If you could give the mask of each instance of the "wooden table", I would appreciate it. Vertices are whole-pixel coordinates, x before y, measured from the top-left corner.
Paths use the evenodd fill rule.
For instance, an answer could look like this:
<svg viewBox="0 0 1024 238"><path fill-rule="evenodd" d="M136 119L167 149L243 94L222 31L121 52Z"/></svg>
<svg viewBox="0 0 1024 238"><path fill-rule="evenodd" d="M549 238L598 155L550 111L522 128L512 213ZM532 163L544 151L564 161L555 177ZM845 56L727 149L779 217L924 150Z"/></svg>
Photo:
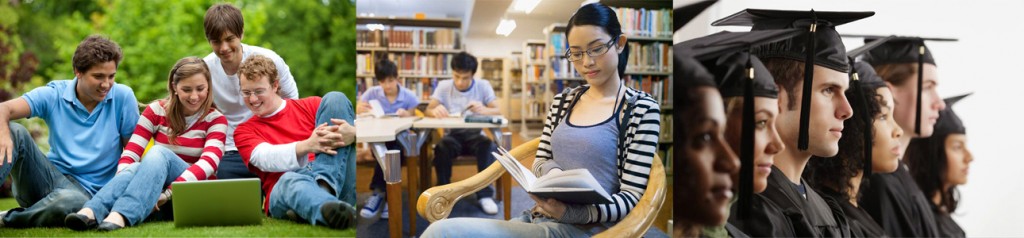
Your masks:
<svg viewBox="0 0 1024 238"><path fill-rule="evenodd" d="M508 120L503 118L501 124L465 122L463 118L424 118L413 123L412 129L416 131L416 138L410 138L416 140L416 148L406 148L412 150L419 151L419 154L427 154L427 148L423 148L423 145L431 133L436 129L487 129L491 134L497 144L507 148L511 143L511 137L500 132L502 128L508 127ZM408 171L416 171L408 174L411 177L420 178L419 187L427 188L431 187L430 170L431 166L423 159L418 155L410 158ZM511 207L510 198L510 193L501 193L501 199L504 203L505 213L505 220L509 220ZM507 173L501 177L500 185L506 187L511 187L511 179ZM421 192L417 189L415 195ZM425 179L422 175L428 175ZM417 183L412 181L410 184Z"/></svg>
<svg viewBox="0 0 1024 238"><path fill-rule="evenodd" d="M355 120L357 132L357 142L364 142L370 144L370 148L382 169L388 169L390 164L386 163L385 156L387 150L385 143L397 140L404 137L406 133L419 118L411 117L403 118L360 118ZM402 231L401 180L400 176L396 179L385 176L387 184L386 192L387 196L387 205L395 209L390 210L389 229L390 237L394 238L401 237ZM414 236L416 232L415 226L416 222L415 201L412 197L419 192L414 193L414 182L408 183L410 200L410 236ZM409 178L412 178L411 169L406 171ZM385 170L385 175L389 172Z"/></svg>

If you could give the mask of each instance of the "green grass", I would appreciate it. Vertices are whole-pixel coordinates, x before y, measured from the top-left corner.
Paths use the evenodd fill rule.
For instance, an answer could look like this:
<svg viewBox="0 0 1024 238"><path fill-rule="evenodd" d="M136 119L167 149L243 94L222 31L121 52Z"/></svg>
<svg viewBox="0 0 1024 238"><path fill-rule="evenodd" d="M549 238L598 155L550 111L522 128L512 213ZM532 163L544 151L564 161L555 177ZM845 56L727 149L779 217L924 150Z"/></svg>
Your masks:
<svg viewBox="0 0 1024 238"><path fill-rule="evenodd" d="M301 224L290 221L269 218L265 218L262 225L252 226L216 227L175 228L172 222L154 222L144 223L140 226L130 227L107 233L98 231L78 232L65 228L44 228L18 229L0 228L0 237L17 237L36 236L59 237L100 237L119 236L142 237L227 237L250 236L275 237L311 236L322 237L355 237L355 229L339 231L320 226L312 226L308 224ZM0 199L0 209L5 210L18 207L17 202L12 198Z"/></svg>

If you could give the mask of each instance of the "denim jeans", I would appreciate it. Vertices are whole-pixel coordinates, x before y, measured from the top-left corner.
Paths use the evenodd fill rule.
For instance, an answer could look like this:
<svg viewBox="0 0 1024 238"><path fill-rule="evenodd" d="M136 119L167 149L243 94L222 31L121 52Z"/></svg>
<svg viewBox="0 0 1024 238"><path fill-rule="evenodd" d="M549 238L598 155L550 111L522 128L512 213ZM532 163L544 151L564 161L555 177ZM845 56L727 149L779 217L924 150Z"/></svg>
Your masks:
<svg viewBox="0 0 1024 238"><path fill-rule="evenodd" d="M14 195L20 207L10 210L6 216L2 218L6 227L22 228L29 227L64 227L63 219L66 215L78 211L91 196L73 177L61 173L38 147L25 127L17 123L10 122L9 126L13 145L13 163L0 162L0 184L4 183L7 176L11 175ZM4 159L4 155L0 155L0 159Z"/></svg>
<svg viewBox="0 0 1024 238"><path fill-rule="evenodd" d="M130 226L138 225L151 213L159 198L160 193L180 176L190 165L182 160L179 156L169 149L160 145L153 145L145 154L139 163L135 163L119 173L100 190L83 206L93 210L97 221L102 220L112 212L116 211L122 215Z"/></svg>
<svg viewBox="0 0 1024 238"><path fill-rule="evenodd" d="M273 188L270 195L270 215L275 218L287 218L287 213L290 209L298 216L314 225L325 222L320 213L320 209L323 204L330 201L341 201L351 205L355 204L355 151L353 146L347 145L336 149L337 155L331 155L324 153L316 154L315 159L304 167L296 170L287 172L281 176ZM330 92L323 97L316 116L316 124L330 123L330 119L343 119L352 125L355 114L352 104L345 95L339 92ZM320 181L328 185L333 193L318 186Z"/></svg>
<svg viewBox="0 0 1024 238"><path fill-rule="evenodd" d="M595 234L597 230L592 229L589 231L583 229L579 226L557 222L553 219L537 215L531 214L528 210L518 217L514 217L509 221L483 218L454 218L446 219L430 224L424 232L421 237L427 238L440 237L464 237L468 238L489 237L589 237Z"/></svg>
<svg viewBox="0 0 1024 238"><path fill-rule="evenodd" d="M252 178L258 178L258 176L251 172L242 160L241 155L236 151L225 151L222 156L216 172L217 179L229 179Z"/></svg>
<svg viewBox="0 0 1024 238"><path fill-rule="evenodd" d="M434 149L435 158L433 159L433 163L437 176L438 185L445 185L451 182L453 162L459 155L473 155L477 161L478 171L482 171L492 164L496 160L490 153L496 151L496 146L490 139L481 133L481 129L451 129L448 135L444 136ZM490 185L476 192L477 198L493 197L494 193L494 188Z"/></svg>

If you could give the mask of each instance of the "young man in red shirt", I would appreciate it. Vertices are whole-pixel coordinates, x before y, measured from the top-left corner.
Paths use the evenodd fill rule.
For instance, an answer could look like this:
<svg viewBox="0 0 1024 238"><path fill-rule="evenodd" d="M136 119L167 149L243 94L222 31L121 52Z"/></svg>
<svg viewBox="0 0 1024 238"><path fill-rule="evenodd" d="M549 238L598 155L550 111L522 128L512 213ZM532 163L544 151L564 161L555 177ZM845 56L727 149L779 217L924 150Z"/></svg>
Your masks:
<svg viewBox="0 0 1024 238"><path fill-rule="evenodd" d="M271 59L260 55L254 55L244 61L239 69L241 94L246 105L253 113L253 117L239 125L234 134L235 141L243 160L250 171L259 176L265 193L264 211L274 218L290 219L341 229L355 227L355 211L352 206L355 202L355 156L353 144L355 140L355 128L351 125L355 115L352 103L340 92L328 92L323 98L314 96L300 99L284 99L280 94L276 67Z"/></svg>

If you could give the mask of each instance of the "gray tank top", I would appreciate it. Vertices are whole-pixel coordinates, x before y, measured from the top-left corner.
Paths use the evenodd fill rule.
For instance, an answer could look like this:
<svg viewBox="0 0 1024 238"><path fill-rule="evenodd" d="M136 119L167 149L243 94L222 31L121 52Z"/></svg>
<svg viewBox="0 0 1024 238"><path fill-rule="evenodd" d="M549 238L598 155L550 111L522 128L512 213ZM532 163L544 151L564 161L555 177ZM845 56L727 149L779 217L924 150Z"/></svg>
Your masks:
<svg viewBox="0 0 1024 238"><path fill-rule="evenodd" d="M552 133L550 141L552 146L552 158L563 170L580 169L587 169L609 194L618 193L620 185L617 167L618 122L618 118L620 110L617 101L615 111L607 120L593 125L584 126L574 125L568 121L572 112L571 108Z"/></svg>

